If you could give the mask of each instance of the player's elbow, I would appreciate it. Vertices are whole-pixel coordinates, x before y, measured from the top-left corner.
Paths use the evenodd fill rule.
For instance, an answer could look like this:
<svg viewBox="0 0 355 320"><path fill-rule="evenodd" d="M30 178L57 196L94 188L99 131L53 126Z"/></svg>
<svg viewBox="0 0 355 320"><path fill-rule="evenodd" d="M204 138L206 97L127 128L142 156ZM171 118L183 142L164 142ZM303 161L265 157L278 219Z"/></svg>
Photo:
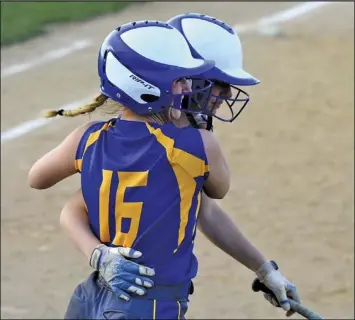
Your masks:
<svg viewBox="0 0 355 320"><path fill-rule="evenodd" d="M36 179L36 177L30 172L29 176L28 177L28 183L30 187L34 189L41 190L45 189L45 186L38 180L40 179Z"/></svg>
<svg viewBox="0 0 355 320"><path fill-rule="evenodd" d="M39 173L36 169L35 167L32 167L28 175L28 183L31 188L39 190L43 190L48 188L51 186L45 178L44 180L44 176Z"/></svg>
<svg viewBox="0 0 355 320"><path fill-rule="evenodd" d="M213 199L217 199L220 200L224 198L227 194L229 190L229 182L225 182L227 183L219 184L218 187L209 187L205 186L204 189L205 192L207 196Z"/></svg>
<svg viewBox="0 0 355 320"><path fill-rule="evenodd" d="M220 200L224 198L227 194L229 189L220 189L222 190L218 190L218 192L215 196L214 199L216 199Z"/></svg>
<svg viewBox="0 0 355 320"><path fill-rule="evenodd" d="M66 205L62 210L60 216L60 225L63 230L65 230L68 224L67 221L68 220L67 217L66 208L67 210Z"/></svg>
<svg viewBox="0 0 355 320"><path fill-rule="evenodd" d="M210 198L219 200L223 199L226 195L228 191L228 189L224 189L220 188L216 190L215 190L212 192L207 193L206 191L206 193Z"/></svg>
<svg viewBox="0 0 355 320"><path fill-rule="evenodd" d="M30 182L29 185L32 188L38 190L44 190L49 188L49 186L39 183L34 182Z"/></svg>

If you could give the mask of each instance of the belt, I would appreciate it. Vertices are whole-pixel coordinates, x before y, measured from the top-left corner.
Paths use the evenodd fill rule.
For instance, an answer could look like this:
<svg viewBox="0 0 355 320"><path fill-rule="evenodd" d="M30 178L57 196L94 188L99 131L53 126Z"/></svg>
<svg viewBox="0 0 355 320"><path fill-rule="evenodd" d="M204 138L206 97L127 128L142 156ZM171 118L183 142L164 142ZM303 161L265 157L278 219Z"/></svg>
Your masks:
<svg viewBox="0 0 355 320"><path fill-rule="evenodd" d="M146 299L167 300L187 300L188 296L193 293L194 289L192 281L179 285L169 286L155 286L152 288L147 289L147 293L143 296L140 296L133 294L134 298ZM97 278L98 283L103 287L107 289L112 292L112 289L103 277L99 274Z"/></svg>

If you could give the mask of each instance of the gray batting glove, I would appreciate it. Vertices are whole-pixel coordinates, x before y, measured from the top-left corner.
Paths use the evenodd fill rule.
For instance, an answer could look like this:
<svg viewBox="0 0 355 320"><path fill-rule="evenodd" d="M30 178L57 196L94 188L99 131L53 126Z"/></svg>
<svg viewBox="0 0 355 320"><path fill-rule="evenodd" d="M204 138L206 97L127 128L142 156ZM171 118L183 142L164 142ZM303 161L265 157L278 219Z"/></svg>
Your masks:
<svg viewBox="0 0 355 320"><path fill-rule="evenodd" d="M277 264L273 261L267 261L255 272L261 282L265 284L273 293L275 295L264 293L265 299L269 301L273 306L280 307L287 311L286 316L289 317L295 313L290 307L288 297L299 303L300 303L300 299L296 289L296 286L284 277L278 270Z"/></svg>
<svg viewBox="0 0 355 320"><path fill-rule="evenodd" d="M194 120L195 118L196 123L200 129L206 129L207 127L207 120L208 122L207 118L209 118L205 115L201 114L193 114Z"/></svg>
<svg viewBox="0 0 355 320"><path fill-rule="evenodd" d="M122 299L126 301L130 300L130 294L136 294L142 296L146 294L146 288L151 288L154 284L152 280L143 276L153 276L155 273L153 269L138 264L126 258L133 259L141 257L142 253L133 249L121 247L112 248L100 243L92 252L90 260L90 266L97 270L116 294Z"/></svg>

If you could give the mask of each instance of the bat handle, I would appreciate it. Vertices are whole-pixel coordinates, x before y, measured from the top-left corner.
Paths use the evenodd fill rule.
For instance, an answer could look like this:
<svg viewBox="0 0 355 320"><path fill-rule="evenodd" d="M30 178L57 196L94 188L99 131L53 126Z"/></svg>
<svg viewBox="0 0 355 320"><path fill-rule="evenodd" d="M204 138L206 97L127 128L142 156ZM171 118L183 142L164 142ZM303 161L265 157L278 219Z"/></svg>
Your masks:
<svg viewBox="0 0 355 320"><path fill-rule="evenodd" d="M298 313L307 319L310 319L321 320L325 318L323 318L307 308L294 300L289 298L289 301L291 309ZM273 295L276 298L273 292L264 284L258 279L253 280L252 289L255 293L261 291L265 293Z"/></svg>

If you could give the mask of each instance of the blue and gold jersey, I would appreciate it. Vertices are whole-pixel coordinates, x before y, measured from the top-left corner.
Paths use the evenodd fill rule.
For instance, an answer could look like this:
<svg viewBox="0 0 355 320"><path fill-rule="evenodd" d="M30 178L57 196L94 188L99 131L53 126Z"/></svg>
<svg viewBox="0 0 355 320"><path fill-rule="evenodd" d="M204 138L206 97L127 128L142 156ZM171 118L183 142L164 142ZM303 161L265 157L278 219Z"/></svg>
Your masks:
<svg viewBox="0 0 355 320"><path fill-rule="evenodd" d="M120 246L131 247L142 252L143 256L136 261L155 269L156 273L152 280L158 285L172 285L182 283L196 276L197 270L197 260L192 252L202 188L209 171L205 151L200 133L194 128L178 128L172 123L161 125L150 123L113 119L106 122L97 122L87 129L80 142L76 157L76 167L81 173L81 185L88 212L91 228L100 241L109 246Z"/></svg>

